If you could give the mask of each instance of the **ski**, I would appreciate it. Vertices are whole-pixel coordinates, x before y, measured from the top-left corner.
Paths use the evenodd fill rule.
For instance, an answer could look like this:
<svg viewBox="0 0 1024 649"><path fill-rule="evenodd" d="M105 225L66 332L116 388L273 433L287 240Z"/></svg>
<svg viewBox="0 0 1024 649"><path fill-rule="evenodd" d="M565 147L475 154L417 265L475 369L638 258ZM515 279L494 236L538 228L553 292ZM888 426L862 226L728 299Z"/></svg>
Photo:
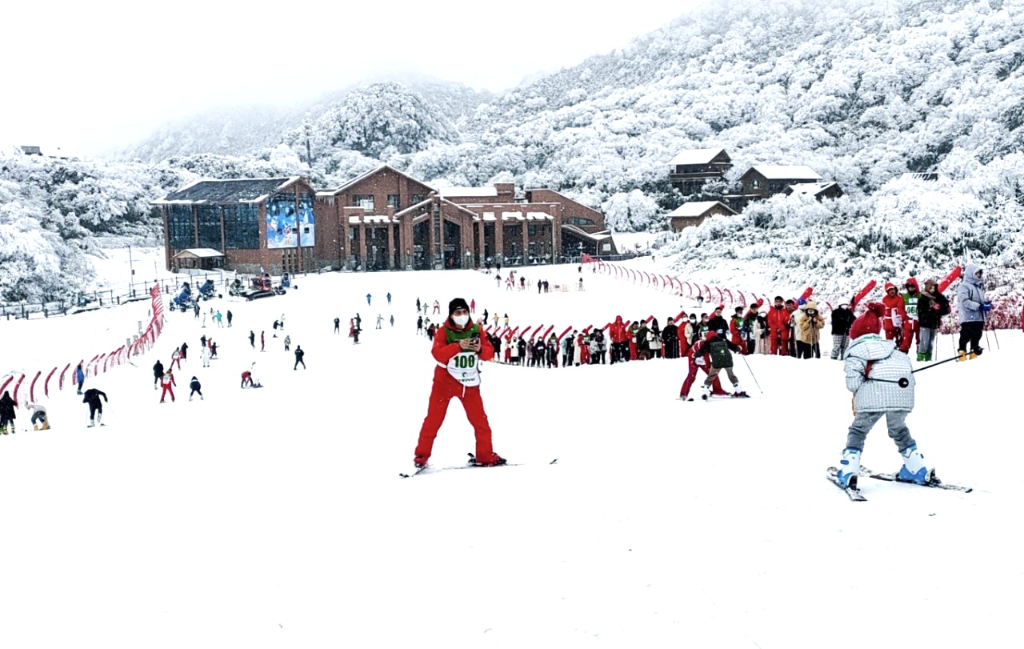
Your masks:
<svg viewBox="0 0 1024 649"><path fill-rule="evenodd" d="M857 487L846 487L841 484L838 478L838 469L835 467L828 467L827 472L827 479L847 494L851 501L858 502L866 502L867 500Z"/></svg>
<svg viewBox="0 0 1024 649"><path fill-rule="evenodd" d="M933 476L931 481L925 484L899 479L898 474L873 472L861 466L861 475L865 475L873 479L891 482L898 482L902 484L906 484L924 487L942 489L967 493L971 493L973 488L953 484L945 483Z"/></svg>
<svg viewBox="0 0 1024 649"><path fill-rule="evenodd" d="M434 473L451 470L496 468L522 466L524 463L507 463L490 466L475 464L473 455L469 453L470 459L467 464L441 467L433 467L428 464L426 467L420 468L408 473L402 472L398 474L402 478L410 478L418 475ZM548 464L554 464L558 461L556 457Z"/></svg>

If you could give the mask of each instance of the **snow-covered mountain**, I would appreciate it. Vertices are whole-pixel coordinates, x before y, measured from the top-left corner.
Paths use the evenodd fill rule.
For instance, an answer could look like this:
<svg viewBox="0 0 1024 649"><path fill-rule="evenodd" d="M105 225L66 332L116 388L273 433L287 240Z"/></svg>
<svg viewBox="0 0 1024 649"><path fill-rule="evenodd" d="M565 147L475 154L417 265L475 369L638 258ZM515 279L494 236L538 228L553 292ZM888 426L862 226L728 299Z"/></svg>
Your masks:
<svg viewBox="0 0 1024 649"><path fill-rule="evenodd" d="M470 186L502 180L525 185L554 187L604 212L614 230L665 230L665 212L684 200L668 183L668 161L681 149L722 146L735 163L727 178L704 197L715 198L753 164L807 165L844 188L846 198L818 204L799 196L750 206L741 217L718 218L663 243L662 251L677 255L678 266L713 271L725 260L757 260L769 277L803 282L807 273L822 283L857 274L943 271L968 258L1014 267L1021 257L1020 225L1024 217L1024 0L841 0L825 3L792 0L728 0L707 4L621 49L523 84L499 97L444 82L389 82L340 91L289 115L255 110L166 130L124 155L158 164L175 174L242 177L277 172L305 174L321 185L335 185L384 161L426 181ZM929 184L900 180L903 172L938 172L942 180Z"/></svg>

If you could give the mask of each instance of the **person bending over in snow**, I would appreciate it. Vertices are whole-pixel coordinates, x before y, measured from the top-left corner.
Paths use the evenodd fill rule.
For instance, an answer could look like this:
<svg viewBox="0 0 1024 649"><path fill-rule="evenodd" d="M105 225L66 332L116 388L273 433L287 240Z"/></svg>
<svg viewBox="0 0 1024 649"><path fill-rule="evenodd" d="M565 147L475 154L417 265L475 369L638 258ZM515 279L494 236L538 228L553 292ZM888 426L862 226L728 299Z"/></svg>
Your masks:
<svg viewBox="0 0 1024 649"><path fill-rule="evenodd" d="M201 385L197 378L193 376L190 382L190 390L189 401L192 401L194 395L197 394L199 395L201 400L204 400L201 390Z"/></svg>
<svg viewBox="0 0 1024 649"><path fill-rule="evenodd" d="M244 389L248 387L248 388L259 387L254 382L251 371L246 370L241 375L241 385L240 387Z"/></svg>
<svg viewBox="0 0 1024 649"><path fill-rule="evenodd" d="M41 404L35 403L26 403L26 409L32 412L30 423L33 423L33 430L47 430L50 428L48 420L46 407Z"/></svg>
<svg viewBox="0 0 1024 649"><path fill-rule="evenodd" d="M707 400L711 397L714 382L721 370L725 370L734 388L733 397L744 397L748 396L742 389L732 369L733 365L732 352L741 353L742 349L737 345L733 344L725 337L726 329L719 329L707 334L707 349L711 362L711 367L702 387L702 399Z"/></svg>
<svg viewBox="0 0 1024 649"><path fill-rule="evenodd" d="M90 422L87 427L92 427L96 424L103 425L102 421L103 407L99 397L102 397L103 401L108 401L106 393L94 388L85 391L83 402L88 404L90 409Z"/></svg>
<svg viewBox="0 0 1024 649"><path fill-rule="evenodd" d="M479 362L492 359L494 351L488 339L481 336L480 326L471 321L468 302L461 298L454 298L449 305L449 316L436 332L432 348L432 354L437 363L434 374L427 414L420 431L414 459L415 466L420 469L427 465L438 430L444 421L450 400L454 397L460 399L475 433L476 447L474 463L483 466L495 466L507 462L494 452L492 446L491 431L481 398Z"/></svg>
<svg viewBox="0 0 1024 649"><path fill-rule="evenodd" d="M875 423L884 415L889 435L896 444L904 463L896 478L925 485L934 478L934 470L926 467L922 456L905 423L906 416L913 410L915 382L909 357L898 351L895 341L882 339L880 319L886 316L887 306L876 301L867 305L867 311L854 322L850 332L851 343L845 354L846 387L853 393L854 422L850 426L837 477L844 487L856 488L861 456L866 436Z"/></svg>

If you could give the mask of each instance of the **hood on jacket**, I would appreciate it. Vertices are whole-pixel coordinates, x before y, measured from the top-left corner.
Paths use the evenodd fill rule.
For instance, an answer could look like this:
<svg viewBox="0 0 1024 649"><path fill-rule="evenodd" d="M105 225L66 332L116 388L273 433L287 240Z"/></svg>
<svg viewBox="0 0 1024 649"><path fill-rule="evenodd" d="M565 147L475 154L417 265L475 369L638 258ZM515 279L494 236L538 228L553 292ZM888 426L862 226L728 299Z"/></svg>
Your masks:
<svg viewBox="0 0 1024 649"><path fill-rule="evenodd" d="M898 291L897 287L891 282L887 282L884 287L884 293L887 295L890 289Z"/></svg>
<svg viewBox="0 0 1024 649"><path fill-rule="evenodd" d="M910 277L906 282L906 286L912 289L915 294L920 294L920 287L916 278Z"/></svg>
<svg viewBox="0 0 1024 649"><path fill-rule="evenodd" d="M805 312L808 311L813 311L817 312L818 308L816 304L813 300L808 300L805 304L803 308Z"/></svg>
<svg viewBox="0 0 1024 649"><path fill-rule="evenodd" d="M981 267L975 264L970 264L966 266L965 273L963 277L964 281L975 286L983 286L984 279L976 277L977 272L984 270Z"/></svg>
<svg viewBox="0 0 1024 649"><path fill-rule="evenodd" d="M855 340L872 335L877 336L881 330L880 318L884 316L885 308L882 304L875 302L870 302L865 312L854 321L849 333L851 340Z"/></svg>
<svg viewBox="0 0 1024 649"><path fill-rule="evenodd" d="M616 316L615 323L618 324L622 324L622 317L620 316Z"/></svg>

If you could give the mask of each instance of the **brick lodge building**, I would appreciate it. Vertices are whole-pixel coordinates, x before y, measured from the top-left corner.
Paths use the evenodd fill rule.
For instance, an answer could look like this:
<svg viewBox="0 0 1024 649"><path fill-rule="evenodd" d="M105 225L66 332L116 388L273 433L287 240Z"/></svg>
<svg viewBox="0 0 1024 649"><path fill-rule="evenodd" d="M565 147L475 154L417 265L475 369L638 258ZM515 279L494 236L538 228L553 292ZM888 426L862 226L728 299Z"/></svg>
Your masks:
<svg viewBox="0 0 1024 649"><path fill-rule="evenodd" d="M153 203L163 213L166 267L173 270L191 266L196 259L221 253L216 265L242 272L309 272L325 268L359 270L470 268L490 264L556 263L585 253L595 256L618 254L602 214L550 189L527 189L518 199L513 183L498 183L491 187L448 188L439 191L389 166L384 164L335 189L317 191L299 177L243 180L203 180L192 183Z"/></svg>

